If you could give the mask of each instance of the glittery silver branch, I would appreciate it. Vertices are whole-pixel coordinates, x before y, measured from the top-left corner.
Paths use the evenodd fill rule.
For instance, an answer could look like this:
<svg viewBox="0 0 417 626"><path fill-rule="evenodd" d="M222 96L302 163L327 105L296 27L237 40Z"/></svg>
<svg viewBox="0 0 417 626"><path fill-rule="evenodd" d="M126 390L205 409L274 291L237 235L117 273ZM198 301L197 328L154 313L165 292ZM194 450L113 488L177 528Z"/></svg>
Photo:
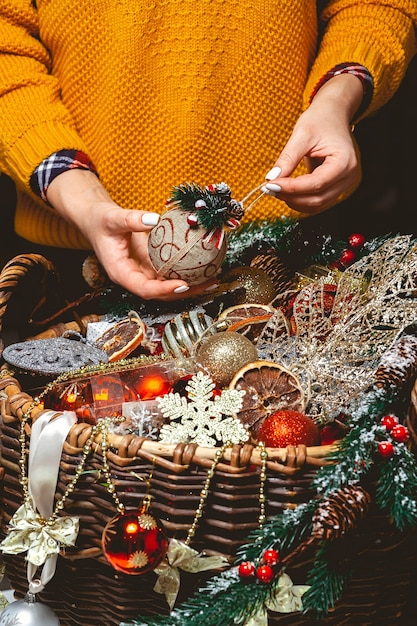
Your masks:
<svg viewBox="0 0 417 626"><path fill-rule="evenodd" d="M394 342L405 327L417 320L417 243L409 236L399 236L390 239L369 255L364 257L344 271L338 283L330 310L326 287L326 279L322 278L300 290L293 304L295 334L284 328L281 311L274 315L265 326L257 342L259 357L268 359L284 365L299 377L303 384L308 402L306 412L317 421L326 422L338 413L348 400L372 384L380 358Z"/></svg>

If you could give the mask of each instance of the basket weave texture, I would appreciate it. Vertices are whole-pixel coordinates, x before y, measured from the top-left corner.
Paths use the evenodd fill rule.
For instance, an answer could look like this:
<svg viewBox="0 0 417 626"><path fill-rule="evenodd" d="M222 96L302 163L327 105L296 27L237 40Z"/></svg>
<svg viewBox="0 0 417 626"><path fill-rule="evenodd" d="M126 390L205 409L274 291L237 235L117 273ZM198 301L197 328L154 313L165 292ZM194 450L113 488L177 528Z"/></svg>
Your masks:
<svg viewBox="0 0 417 626"><path fill-rule="evenodd" d="M63 626L113 626L141 615L169 613L165 597L153 590L156 579L154 571L137 577L122 574L111 567L102 553L101 538L104 526L116 513L114 503L98 473L102 465L101 453L93 452L73 494L67 498L64 514L79 516L80 530L76 545L59 555L56 575L38 598L54 610ZM349 549L355 574L342 600L320 623L335 626L371 626L415 623L417 612L411 597L417 580L417 532L400 534L381 511L374 509L352 536ZM185 539L194 517L212 460L200 455L196 445L174 445L170 457L148 452L146 440L132 435L112 439L108 458L110 471L119 498L127 508L140 506L147 485L136 476L151 475L152 513L161 520L169 537ZM251 445L235 446L216 468L204 510L191 546L206 554L221 554L232 560L237 548L246 542L248 534L258 526L259 506L260 465ZM22 389L20 381L4 367L0 385L1 430L2 502L1 535L6 535L8 522L23 501L20 483L20 420L34 398ZM309 485L317 470L326 460L327 446L317 446L312 456L304 446L282 450L283 462L269 461L265 486L267 518L314 497ZM56 494L58 500L74 476L91 429L87 423L73 426L63 448ZM42 258L27 256L15 259L4 269L0 281L0 308L2 312L21 275L34 263L44 265ZM19 598L27 592L26 565L23 555L15 556L3 554L7 575ZM304 584L312 559L308 548L294 557L287 570L295 584ZM269 625L312 626L318 623L316 619L299 613L285 614L269 613ZM178 602L187 597L213 572L200 575L181 573L181 586ZM417 382L411 392L408 428L416 444L417 404ZM34 409L32 419L39 417L40 410ZM45 261L45 272L51 271L50 265Z"/></svg>

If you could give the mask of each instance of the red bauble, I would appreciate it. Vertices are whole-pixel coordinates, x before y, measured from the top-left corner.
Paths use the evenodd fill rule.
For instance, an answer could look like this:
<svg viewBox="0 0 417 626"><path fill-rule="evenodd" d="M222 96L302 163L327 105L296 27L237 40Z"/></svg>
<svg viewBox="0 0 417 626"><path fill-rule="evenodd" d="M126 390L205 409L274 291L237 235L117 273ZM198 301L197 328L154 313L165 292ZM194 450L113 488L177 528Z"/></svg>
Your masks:
<svg viewBox="0 0 417 626"><path fill-rule="evenodd" d="M243 579L247 579L252 577L255 573L255 568L256 570L254 563L250 561L245 561L247 562L243 562L239 565L238 570L239 576Z"/></svg>
<svg viewBox="0 0 417 626"><path fill-rule="evenodd" d="M321 445L329 445L339 440L343 439L346 433L346 429L342 425L335 422L331 422L323 426L320 430L320 441Z"/></svg>
<svg viewBox="0 0 417 626"><path fill-rule="evenodd" d="M388 458L392 457L394 454L394 446L391 442L387 441L383 441L378 444L378 450L381 456Z"/></svg>
<svg viewBox="0 0 417 626"><path fill-rule="evenodd" d="M314 446L320 444L320 436L318 427L311 418L300 412L288 409L283 409L272 414L265 419L261 425L258 435L258 440L264 442L266 446L270 447L281 448L291 445L303 444L307 446Z"/></svg>
<svg viewBox="0 0 417 626"><path fill-rule="evenodd" d="M169 393L172 389L171 382L164 376L157 374L155 375L146 376L134 382L134 388L141 400L152 400L159 396Z"/></svg>
<svg viewBox="0 0 417 626"><path fill-rule="evenodd" d="M350 247L356 249L362 247L365 241L365 237L360 233L353 233L349 236L348 240Z"/></svg>
<svg viewBox="0 0 417 626"><path fill-rule="evenodd" d="M382 418L381 423L386 429L387 431L391 431L398 423L398 419L396 416L392 415L387 415Z"/></svg>
<svg viewBox="0 0 417 626"><path fill-rule="evenodd" d="M355 258L355 254L352 250L348 249L344 249L346 250L343 250L340 256L340 263L345 267L349 266L350 265L354 262Z"/></svg>
<svg viewBox="0 0 417 626"><path fill-rule="evenodd" d="M256 576L260 582L267 584L271 582L273 582L272 581L274 577L274 572L273 568L269 565L262 565L257 568L256 572Z"/></svg>
<svg viewBox="0 0 417 626"><path fill-rule="evenodd" d="M395 441L399 443L405 443L408 441L409 437L409 433L408 429L404 425L398 424L393 427L391 431L391 435L394 440Z"/></svg>
<svg viewBox="0 0 417 626"><path fill-rule="evenodd" d="M166 554L168 547L168 540L165 534L160 521L150 514L146 506L139 510L122 513L110 520L103 531L102 544L104 554L109 562L115 569L125 573L138 575L152 570L158 566Z"/></svg>
<svg viewBox="0 0 417 626"><path fill-rule="evenodd" d="M263 554L262 558L263 562L267 565L274 566L278 564L280 559L279 558L279 554L277 550L270 548L272 549L267 549Z"/></svg>

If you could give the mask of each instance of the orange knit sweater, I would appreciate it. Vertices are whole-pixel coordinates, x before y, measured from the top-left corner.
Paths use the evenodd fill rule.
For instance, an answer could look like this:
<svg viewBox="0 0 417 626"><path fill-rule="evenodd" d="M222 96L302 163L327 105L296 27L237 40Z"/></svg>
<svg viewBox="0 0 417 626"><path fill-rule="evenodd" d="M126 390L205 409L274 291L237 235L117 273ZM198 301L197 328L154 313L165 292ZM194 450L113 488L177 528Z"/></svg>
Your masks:
<svg viewBox="0 0 417 626"><path fill-rule="evenodd" d="M89 247L77 231L30 193L29 178L36 166L51 153L63 149L80 149L94 161L103 183L115 201L124 207L161 212L173 186L187 181L202 184L225 181L231 186L234 198L239 199L261 182L277 157L319 79L338 62L356 62L368 68L375 80L373 99L366 115L382 106L396 90L416 49L417 0L335 0L328 2L322 15L326 28L319 50L315 1L305 0L122 0L115 1L39 0L35 9L31 0L2 0L0 10L0 140L0 168L17 183L16 231L28 240L61 247ZM245 218L260 219L281 214L297 216L283 203L264 197Z"/></svg>

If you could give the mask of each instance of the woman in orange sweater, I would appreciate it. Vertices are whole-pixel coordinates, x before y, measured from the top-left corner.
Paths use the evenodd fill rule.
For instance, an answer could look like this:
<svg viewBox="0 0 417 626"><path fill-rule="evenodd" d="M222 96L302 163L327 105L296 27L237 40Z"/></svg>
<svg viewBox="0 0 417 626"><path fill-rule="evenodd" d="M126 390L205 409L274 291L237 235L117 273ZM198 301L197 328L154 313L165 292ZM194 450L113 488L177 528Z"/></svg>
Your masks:
<svg viewBox="0 0 417 626"><path fill-rule="evenodd" d="M319 3L302 0L208 0L156 1L125 0L81 3L74 0L3 0L0 7L0 169L16 182L17 194L15 232L29 241L59 248L93 249L111 280L145 299L176 299L199 292L212 283L190 288L183 280L159 280L150 263L146 246L147 231L155 225L173 186L186 181L204 184L226 181L238 200L265 179L264 196L244 219L265 219L287 214L298 219L328 209L353 190L360 181L360 164L350 125L384 105L396 91L416 50L417 1L413 0L333 0Z"/></svg>

